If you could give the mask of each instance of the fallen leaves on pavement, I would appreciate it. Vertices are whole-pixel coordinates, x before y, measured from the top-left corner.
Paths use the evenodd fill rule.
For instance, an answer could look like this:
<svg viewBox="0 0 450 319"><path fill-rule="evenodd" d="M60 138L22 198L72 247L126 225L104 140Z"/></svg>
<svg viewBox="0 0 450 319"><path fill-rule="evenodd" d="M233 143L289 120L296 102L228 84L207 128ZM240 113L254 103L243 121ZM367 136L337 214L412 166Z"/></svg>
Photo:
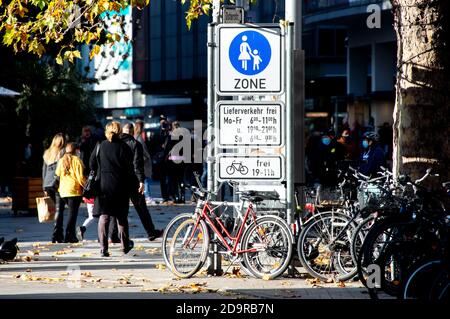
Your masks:
<svg viewBox="0 0 450 319"><path fill-rule="evenodd" d="M151 249L147 249L144 251L148 254L153 254L160 253L161 251L161 249L159 248L149 248Z"/></svg>
<svg viewBox="0 0 450 319"><path fill-rule="evenodd" d="M65 248L65 249L57 251L54 253L52 254L55 256L64 255L69 253L73 253L74 251L75 250Z"/></svg>
<svg viewBox="0 0 450 319"><path fill-rule="evenodd" d="M310 279L306 279L306 283L307 283L313 286L313 287L317 287L322 283L320 279L316 278L308 278Z"/></svg>
<svg viewBox="0 0 450 319"><path fill-rule="evenodd" d="M54 278L44 277L34 276L27 274L23 274L21 275L14 275L14 277L12 278L19 279L20 279L24 281L36 281L55 282L62 282L66 280L63 278Z"/></svg>
<svg viewBox="0 0 450 319"><path fill-rule="evenodd" d="M78 248L83 246L83 243L74 243L70 245L69 248Z"/></svg>
<svg viewBox="0 0 450 319"><path fill-rule="evenodd" d="M264 274L266 275L263 275L262 279L266 281L268 281L272 279L270 275Z"/></svg>
<svg viewBox="0 0 450 319"><path fill-rule="evenodd" d="M127 285L132 283L131 282L129 278L123 277L119 279L118 282L123 285Z"/></svg>
<svg viewBox="0 0 450 319"><path fill-rule="evenodd" d="M183 285L167 284L159 288L144 288L140 290L143 292L148 292L169 293L187 293L191 294L204 293L213 293L218 291L218 289L211 289L206 287L208 283L192 283L187 285Z"/></svg>
<svg viewBox="0 0 450 319"><path fill-rule="evenodd" d="M224 277L229 278L245 278L245 277L241 272L239 267L233 267L231 273L226 273L222 276Z"/></svg>

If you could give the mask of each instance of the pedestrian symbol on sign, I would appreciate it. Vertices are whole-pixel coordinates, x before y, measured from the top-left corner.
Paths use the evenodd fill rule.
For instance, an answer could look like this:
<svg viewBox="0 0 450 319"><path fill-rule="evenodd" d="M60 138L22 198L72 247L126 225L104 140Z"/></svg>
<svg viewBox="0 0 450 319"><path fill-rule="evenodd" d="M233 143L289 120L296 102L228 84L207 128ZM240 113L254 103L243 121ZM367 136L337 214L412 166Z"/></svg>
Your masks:
<svg viewBox="0 0 450 319"><path fill-rule="evenodd" d="M232 66L240 73L246 75L255 75L261 73L269 65L271 58L271 49L270 44L266 38L261 33L254 31L245 31L236 36L231 43L229 50L229 56Z"/></svg>

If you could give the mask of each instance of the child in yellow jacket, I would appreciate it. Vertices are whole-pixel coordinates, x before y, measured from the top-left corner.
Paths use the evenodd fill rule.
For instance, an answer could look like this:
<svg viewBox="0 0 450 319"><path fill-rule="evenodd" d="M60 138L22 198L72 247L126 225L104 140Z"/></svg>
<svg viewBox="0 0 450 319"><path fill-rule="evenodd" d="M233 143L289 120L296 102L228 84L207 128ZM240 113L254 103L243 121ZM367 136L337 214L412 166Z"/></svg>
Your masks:
<svg viewBox="0 0 450 319"><path fill-rule="evenodd" d="M55 174L59 179L59 187L58 191L62 200L63 200L68 207L69 213L69 219L66 227L65 238L65 243L74 243L78 242L75 229L78 213L82 198L83 190L83 186L86 180L83 174L84 168L83 164L80 158L75 154L76 148L74 143L68 143L66 146L66 153L58 162ZM63 214L57 214L55 227L62 230L63 224Z"/></svg>

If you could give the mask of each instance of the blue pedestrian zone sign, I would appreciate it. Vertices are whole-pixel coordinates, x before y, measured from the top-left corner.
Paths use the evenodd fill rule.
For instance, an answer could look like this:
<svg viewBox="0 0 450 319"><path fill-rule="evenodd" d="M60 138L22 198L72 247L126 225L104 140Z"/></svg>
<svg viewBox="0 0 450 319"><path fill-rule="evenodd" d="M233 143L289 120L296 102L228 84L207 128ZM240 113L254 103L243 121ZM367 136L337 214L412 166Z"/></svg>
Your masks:
<svg viewBox="0 0 450 319"><path fill-rule="evenodd" d="M218 94L227 96L246 95L264 95L268 94L275 95L282 94L284 90L284 38L282 35L282 29L279 24L261 25L235 25L226 24L218 26L218 41L219 45L217 70L216 75L216 86Z"/></svg>
<svg viewBox="0 0 450 319"><path fill-rule="evenodd" d="M247 75L256 75L264 71L269 64L271 59L271 49L270 44L264 35L258 32L252 31L246 31L238 34L233 40L230 46L229 53L229 58L231 63L236 70L242 74Z"/></svg>

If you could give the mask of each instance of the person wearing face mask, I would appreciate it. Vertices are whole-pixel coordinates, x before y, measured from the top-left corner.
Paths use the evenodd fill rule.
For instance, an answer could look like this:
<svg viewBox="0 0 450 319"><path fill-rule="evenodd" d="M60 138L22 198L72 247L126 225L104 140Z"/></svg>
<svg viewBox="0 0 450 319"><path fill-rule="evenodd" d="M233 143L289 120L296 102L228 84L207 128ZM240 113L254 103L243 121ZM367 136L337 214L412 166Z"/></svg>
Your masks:
<svg viewBox="0 0 450 319"><path fill-rule="evenodd" d="M361 164L358 170L363 174L367 176L376 177L377 172L381 171L382 166L386 167L385 155L383 150L379 143L379 135L374 132L366 132L363 136L362 146L363 148L363 152L361 156Z"/></svg>
<svg viewBox="0 0 450 319"><path fill-rule="evenodd" d="M321 136L321 148L323 164L323 168L320 175L320 184L327 186L333 186L337 184L337 171L338 163L344 160L345 149L344 149L343 145L337 142L334 131L331 130Z"/></svg>
<svg viewBox="0 0 450 319"><path fill-rule="evenodd" d="M352 137L350 131L346 129L342 132L341 136L338 140L338 144L339 143L343 146L345 154L344 155L344 159L347 161L352 161L359 160L360 154L360 152L357 144Z"/></svg>

